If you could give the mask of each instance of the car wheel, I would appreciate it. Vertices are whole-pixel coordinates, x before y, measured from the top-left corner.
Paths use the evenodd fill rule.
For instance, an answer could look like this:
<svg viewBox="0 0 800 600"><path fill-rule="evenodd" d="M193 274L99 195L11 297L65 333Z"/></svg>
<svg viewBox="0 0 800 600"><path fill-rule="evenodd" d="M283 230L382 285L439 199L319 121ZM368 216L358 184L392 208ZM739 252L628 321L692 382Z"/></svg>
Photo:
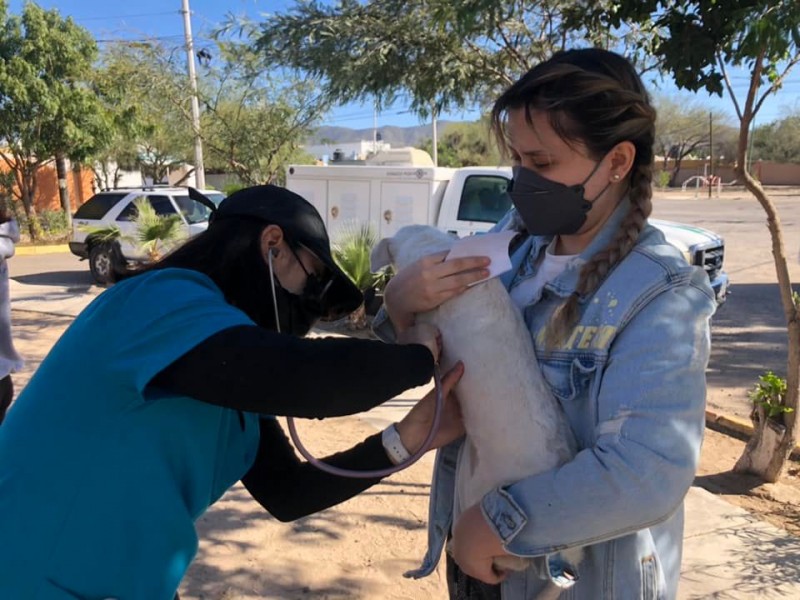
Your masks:
<svg viewBox="0 0 800 600"><path fill-rule="evenodd" d="M117 280L118 272L118 266L120 262L118 249L112 243L99 243L92 246L89 252L89 265L92 276L98 284L104 285L113 283Z"/></svg>

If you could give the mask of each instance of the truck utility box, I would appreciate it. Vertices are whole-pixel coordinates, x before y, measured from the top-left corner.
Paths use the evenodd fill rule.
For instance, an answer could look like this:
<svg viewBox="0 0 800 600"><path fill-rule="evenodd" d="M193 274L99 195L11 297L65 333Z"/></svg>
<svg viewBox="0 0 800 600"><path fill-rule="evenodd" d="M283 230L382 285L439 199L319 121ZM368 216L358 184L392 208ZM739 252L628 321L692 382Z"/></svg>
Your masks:
<svg viewBox="0 0 800 600"><path fill-rule="evenodd" d="M288 168L286 187L304 197L314 205L323 217L332 240L336 240L342 230L368 221L379 238L390 237L401 227L412 224L428 224L461 236L488 230L509 208L510 202L505 194L510 176L510 169L473 167L457 169L434 167L400 166L307 166L295 165Z"/></svg>

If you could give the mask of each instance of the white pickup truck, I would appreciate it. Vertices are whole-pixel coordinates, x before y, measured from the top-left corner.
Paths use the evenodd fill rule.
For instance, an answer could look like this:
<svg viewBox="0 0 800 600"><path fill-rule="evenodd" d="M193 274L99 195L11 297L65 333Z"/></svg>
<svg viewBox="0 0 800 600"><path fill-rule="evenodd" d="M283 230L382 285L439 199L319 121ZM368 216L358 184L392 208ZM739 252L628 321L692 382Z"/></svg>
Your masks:
<svg viewBox="0 0 800 600"><path fill-rule="evenodd" d="M488 231L510 208L510 199L505 193L512 176L510 168L474 167L453 168L404 166L317 166L291 165L287 172L286 187L307 199L319 210L333 239L352 223L370 222L379 237L390 237L401 227L411 224L429 224L460 237ZM668 241L679 249L690 263L700 266L707 272L719 304L725 301L729 279L723 269L724 239L708 230L679 223L650 219L651 223L662 231Z"/></svg>

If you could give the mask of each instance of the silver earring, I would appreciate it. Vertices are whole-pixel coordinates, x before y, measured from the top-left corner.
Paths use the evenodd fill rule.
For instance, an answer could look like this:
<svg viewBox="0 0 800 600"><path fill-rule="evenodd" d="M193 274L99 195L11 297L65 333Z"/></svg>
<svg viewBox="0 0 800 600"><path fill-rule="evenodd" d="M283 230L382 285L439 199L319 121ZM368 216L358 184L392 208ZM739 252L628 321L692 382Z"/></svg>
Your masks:
<svg viewBox="0 0 800 600"><path fill-rule="evenodd" d="M621 177L619 174L616 173L612 175L612 180L615 181L619 181Z"/></svg>

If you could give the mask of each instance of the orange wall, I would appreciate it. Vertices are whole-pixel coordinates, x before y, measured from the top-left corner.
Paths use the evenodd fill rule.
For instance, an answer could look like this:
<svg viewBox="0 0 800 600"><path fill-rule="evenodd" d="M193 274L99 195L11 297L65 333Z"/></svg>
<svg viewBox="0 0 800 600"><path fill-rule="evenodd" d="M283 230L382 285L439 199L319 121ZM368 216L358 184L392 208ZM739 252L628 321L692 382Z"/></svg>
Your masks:
<svg viewBox="0 0 800 600"><path fill-rule="evenodd" d="M40 169L37 178L37 189L34 201L34 205L37 211L52 210L60 210L60 202L55 164L48 164ZM70 168L67 173L67 188L69 192L72 213L93 195L94 173L89 169L83 168L79 171ZM8 166L0 159L0 171L9 171Z"/></svg>
<svg viewBox="0 0 800 600"><path fill-rule="evenodd" d="M55 166L48 165L40 170L37 179L37 191L34 203L37 211L48 210L60 210L60 204L57 177ZM94 176L92 170L84 169L77 171L70 168L67 173L67 188L69 192L71 207L73 213L93 194L92 187Z"/></svg>

